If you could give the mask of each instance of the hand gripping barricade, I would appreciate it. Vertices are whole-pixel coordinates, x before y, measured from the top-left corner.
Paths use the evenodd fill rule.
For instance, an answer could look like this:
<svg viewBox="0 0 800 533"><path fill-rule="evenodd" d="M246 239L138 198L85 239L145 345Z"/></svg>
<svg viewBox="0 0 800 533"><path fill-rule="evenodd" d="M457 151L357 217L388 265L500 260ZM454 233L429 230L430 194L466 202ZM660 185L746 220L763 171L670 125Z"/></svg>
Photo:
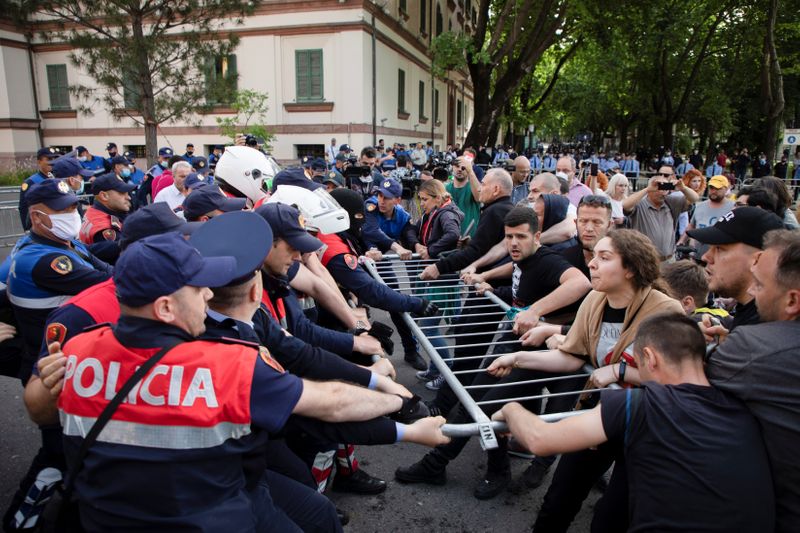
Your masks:
<svg viewBox="0 0 800 533"><path fill-rule="evenodd" d="M504 354L492 354L494 346L506 344L517 344L519 340L498 340L499 335L508 331L513 323L506 313L512 308L490 291L479 296L473 286L464 284L457 273L442 275L437 280L424 282L419 280L419 274L428 266L434 264L436 260L424 260L414 253L411 260L401 261L396 254L387 254L377 263L367 258L361 257L362 265L373 277L404 294L428 298L438 305L445 317L459 316L464 301L467 297L482 299L477 305L472 305L471 309L481 308L480 312L469 317L504 316L497 323L497 330L490 344L458 344L461 348L482 346L486 348L485 355L465 357L458 357L460 361L466 359L485 360L478 370L452 370L440 353L442 345L453 350L456 336L480 335L485 337L484 333L442 334L439 330L447 328L436 323L431 325L430 318L413 317L408 313L401 314L414 335L474 422L470 424L445 424L442 432L451 437L479 436L481 445L486 450L498 447L495 432L508 432L507 424L501 422L491 421L481 408L484 404L543 399L564 395L580 395L619 387L615 383L606 388L589 388L575 391L498 399L485 401L475 401L470 394L469 389L494 387L498 385L464 385L457 379L457 374L474 374L485 371L485 367L492 359ZM581 410L541 415L542 420L552 422L583 413ZM525 381L517 384L545 384L556 380L574 378L574 376L557 376ZM589 375L594 368L586 364L582 369ZM439 345L438 349L432 341Z"/></svg>

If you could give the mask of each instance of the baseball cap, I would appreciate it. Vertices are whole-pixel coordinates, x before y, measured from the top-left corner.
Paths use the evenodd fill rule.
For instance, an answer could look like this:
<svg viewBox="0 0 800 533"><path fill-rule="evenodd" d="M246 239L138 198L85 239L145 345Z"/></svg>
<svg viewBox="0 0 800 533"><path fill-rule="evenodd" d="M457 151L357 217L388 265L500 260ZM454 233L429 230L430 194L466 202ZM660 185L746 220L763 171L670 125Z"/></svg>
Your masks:
<svg viewBox="0 0 800 533"><path fill-rule="evenodd" d="M62 156L55 148L49 147L42 147L37 152L37 159L44 157L52 158L56 158Z"/></svg>
<svg viewBox="0 0 800 533"><path fill-rule="evenodd" d="M122 155L118 155L111 158L110 163L112 165L122 164L127 166L129 163L128 159L124 156Z"/></svg>
<svg viewBox="0 0 800 533"><path fill-rule="evenodd" d="M241 211L246 205L247 198L228 198L216 187L200 187L193 190L183 201L184 214L187 220L195 220L211 211L220 210L224 212ZM237 234L230 234L228 238L232 236Z"/></svg>
<svg viewBox="0 0 800 533"><path fill-rule="evenodd" d="M730 184L728 178L722 175L715 175L709 179L707 185L713 187L717 189L730 187Z"/></svg>
<svg viewBox="0 0 800 533"><path fill-rule="evenodd" d="M136 160L136 154L132 151L127 151L123 153L123 155L128 161L128 163L131 163Z"/></svg>
<svg viewBox="0 0 800 533"><path fill-rule="evenodd" d="M51 172L57 178L66 178L78 175L86 177L89 177L94 175L93 171L86 169L85 170L77 159L69 157L61 157L53 162Z"/></svg>
<svg viewBox="0 0 800 533"><path fill-rule="evenodd" d="M187 148L191 147L194 148L194 144L192 143L187 143L186 145L186 149Z"/></svg>
<svg viewBox="0 0 800 533"><path fill-rule="evenodd" d="M687 231L688 235L701 243L714 245L723 244L743 243L756 248L763 248L763 239L765 234L771 230L784 228L783 222L772 212L756 207L747 206L735 209L724 215L713 226Z"/></svg>
<svg viewBox="0 0 800 533"><path fill-rule="evenodd" d="M114 142L108 142L106 146L106 151L108 151L112 149L112 148L116 150L117 146Z"/></svg>
<svg viewBox="0 0 800 533"><path fill-rule="evenodd" d="M123 249L134 242L149 236L175 232L184 235L190 235L203 224L198 222L189 223L177 216L165 201L143 206L125 218L120 245Z"/></svg>
<svg viewBox="0 0 800 533"><path fill-rule="evenodd" d="M294 248L302 253L314 252L322 247L323 243L308 233L305 228L305 221L297 208L289 205L278 203L267 203L256 209L255 213L261 216L269 223L274 237L284 239Z"/></svg>
<svg viewBox="0 0 800 533"><path fill-rule="evenodd" d="M323 183L331 182L335 184L340 187L343 187L345 183L344 177L341 173L334 169L327 172L323 178Z"/></svg>
<svg viewBox="0 0 800 533"><path fill-rule="evenodd" d="M352 151L349 145L347 144L342 144L341 146L340 144L339 151L342 152L350 152Z"/></svg>
<svg viewBox="0 0 800 533"><path fill-rule="evenodd" d="M300 161L301 165L305 168L309 168L313 165L314 158L311 156L306 155L302 157Z"/></svg>
<svg viewBox="0 0 800 533"><path fill-rule="evenodd" d="M339 153L335 156L335 160L340 161L346 161L347 159L347 158L344 154L340 153Z"/></svg>
<svg viewBox="0 0 800 533"><path fill-rule="evenodd" d="M236 260L233 256L205 257L193 246L175 232L147 237L130 245L116 263L113 276L118 298L121 304L133 307L139 307L155 301L159 297L171 294L185 286L204 287L217 287L227 285L236 275Z"/></svg>
<svg viewBox="0 0 800 533"><path fill-rule="evenodd" d="M86 147L81 145L80 145L75 148L75 150L76 154L80 155L81 154L88 151Z"/></svg>
<svg viewBox="0 0 800 533"><path fill-rule="evenodd" d="M393 178L386 178L379 183L381 184L377 187L377 191L387 198L391 199L400 197L402 194L402 187L398 181Z"/></svg>
<svg viewBox="0 0 800 533"><path fill-rule="evenodd" d="M170 157L175 154L173 154L173 150L169 147L161 147L160 149L159 147L158 155L162 157Z"/></svg>
<svg viewBox="0 0 800 533"><path fill-rule="evenodd" d="M193 172L185 177L184 187L191 189L195 189L202 186L209 185L209 183L204 175Z"/></svg>
<svg viewBox="0 0 800 533"><path fill-rule="evenodd" d="M95 195L99 192L113 190L120 192L129 193L138 187L134 184L125 182L122 178L113 173L107 173L96 178L92 184L92 190Z"/></svg>
<svg viewBox="0 0 800 533"><path fill-rule="evenodd" d="M197 173L205 174L209 170L208 163L207 159L203 156L198 156L193 159L192 165Z"/></svg>
<svg viewBox="0 0 800 533"><path fill-rule="evenodd" d="M316 157L311 163L311 169L314 170L318 170L323 171L327 169L327 165L324 159L322 158Z"/></svg>
<svg viewBox="0 0 800 533"><path fill-rule="evenodd" d="M252 212L239 211L227 213L214 218L202 224L192 235L189 241L204 257L231 256L235 258L236 264L235 276L229 285L239 284L251 279L266 258L272 246L272 230L264 218ZM246 235L251 238L246 241L230 237L236 235Z"/></svg>
<svg viewBox="0 0 800 533"><path fill-rule="evenodd" d="M33 186L28 191L26 197L28 205L43 203L49 208L58 211L65 209L70 206L78 203L79 199L72 191L66 181L59 179L47 179Z"/></svg>

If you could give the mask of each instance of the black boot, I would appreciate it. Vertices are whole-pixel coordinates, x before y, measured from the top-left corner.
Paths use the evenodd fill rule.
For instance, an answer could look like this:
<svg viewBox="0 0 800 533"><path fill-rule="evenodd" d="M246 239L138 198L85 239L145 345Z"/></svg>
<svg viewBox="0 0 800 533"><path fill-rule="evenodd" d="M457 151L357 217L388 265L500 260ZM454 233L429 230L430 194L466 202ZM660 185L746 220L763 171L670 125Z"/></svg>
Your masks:
<svg viewBox="0 0 800 533"><path fill-rule="evenodd" d="M443 462L441 458L434 457L433 453L429 453L424 456L422 460L405 468L401 467L396 470L395 474L395 478L402 483L425 483L433 485L446 485L446 470L447 460Z"/></svg>

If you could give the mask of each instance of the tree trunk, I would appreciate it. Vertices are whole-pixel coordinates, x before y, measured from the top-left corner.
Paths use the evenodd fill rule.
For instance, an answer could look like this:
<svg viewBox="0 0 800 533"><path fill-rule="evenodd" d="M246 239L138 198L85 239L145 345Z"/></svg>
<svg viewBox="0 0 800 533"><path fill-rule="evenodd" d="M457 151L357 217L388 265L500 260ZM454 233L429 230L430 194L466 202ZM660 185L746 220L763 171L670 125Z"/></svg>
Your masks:
<svg viewBox="0 0 800 533"><path fill-rule="evenodd" d="M776 157L778 131L785 103L784 98L782 76L774 39L774 33L779 0L769 0L769 5L761 65L761 92L765 121L761 143L761 150L771 159Z"/></svg>

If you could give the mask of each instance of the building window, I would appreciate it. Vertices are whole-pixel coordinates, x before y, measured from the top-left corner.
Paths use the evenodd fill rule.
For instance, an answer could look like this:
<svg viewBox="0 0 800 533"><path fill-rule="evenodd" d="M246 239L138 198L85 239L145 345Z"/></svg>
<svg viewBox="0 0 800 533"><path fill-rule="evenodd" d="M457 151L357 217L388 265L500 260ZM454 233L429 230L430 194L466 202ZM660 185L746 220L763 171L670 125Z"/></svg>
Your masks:
<svg viewBox="0 0 800 533"><path fill-rule="evenodd" d="M129 76L125 76L123 79L123 97L124 107L127 109L140 109L141 99L138 89Z"/></svg>
<svg viewBox="0 0 800 533"><path fill-rule="evenodd" d="M125 151L132 151L136 159L145 159L146 155L146 145L125 145Z"/></svg>
<svg viewBox="0 0 800 533"><path fill-rule="evenodd" d="M425 115L425 84L423 81L419 81L419 119L428 119Z"/></svg>
<svg viewBox="0 0 800 533"><path fill-rule="evenodd" d="M436 9L435 31L435 35L438 36L443 32L443 26L444 24L443 17L440 5L437 2Z"/></svg>
<svg viewBox="0 0 800 533"><path fill-rule="evenodd" d="M433 112L433 114L434 122L439 122L439 91L438 89L434 89Z"/></svg>
<svg viewBox="0 0 800 533"><path fill-rule="evenodd" d="M323 53L322 49L314 49L312 50L298 50L295 52L296 68L296 100L299 102L324 101L323 86Z"/></svg>
<svg viewBox="0 0 800 533"><path fill-rule="evenodd" d="M404 13L407 13L407 1L405 0L399 0L399 10Z"/></svg>
<svg viewBox="0 0 800 533"><path fill-rule="evenodd" d="M456 122L457 126L461 126L462 124L463 110L463 102L460 100L458 100L457 105L457 118Z"/></svg>
<svg viewBox="0 0 800 533"><path fill-rule="evenodd" d="M427 0L420 0L420 25L419 29L420 33L425 34L427 33L427 9L428 11L427 4Z"/></svg>
<svg viewBox="0 0 800 533"><path fill-rule="evenodd" d="M206 63L206 80L207 94L206 99L208 104L227 104L232 102L237 91L238 81L237 62L235 54L211 59Z"/></svg>
<svg viewBox="0 0 800 533"><path fill-rule="evenodd" d="M50 147L54 149L59 153L66 154L72 151L74 146L70 145L54 145Z"/></svg>
<svg viewBox="0 0 800 533"><path fill-rule="evenodd" d="M405 106L405 71L401 69L398 69L398 113L406 113Z"/></svg>
<svg viewBox="0 0 800 533"><path fill-rule="evenodd" d="M295 145L296 153L296 158L299 159L305 156L310 156L315 157L324 158L325 152L325 146L322 144L299 144Z"/></svg>
<svg viewBox="0 0 800 533"><path fill-rule="evenodd" d="M46 65L46 71L49 91L50 107L51 110L66 110L70 109L69 91L67 75L67 69L66 64L58 64L54 65Z"/></svg>

